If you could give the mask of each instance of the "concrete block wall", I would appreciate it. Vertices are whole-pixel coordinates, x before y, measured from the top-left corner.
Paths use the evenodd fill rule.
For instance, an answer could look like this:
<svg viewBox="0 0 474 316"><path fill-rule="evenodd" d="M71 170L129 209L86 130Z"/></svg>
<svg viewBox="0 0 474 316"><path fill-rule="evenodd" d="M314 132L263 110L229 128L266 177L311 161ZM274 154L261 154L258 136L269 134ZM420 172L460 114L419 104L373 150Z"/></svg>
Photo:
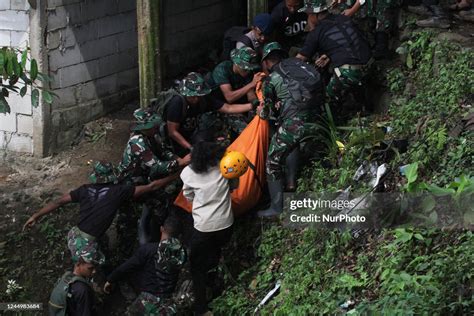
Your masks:
<svg viewBox="0 0 474 316"><path fill-rule="evenodd" d="M50 74L54 78L51 87L60 98L54 100L51 109L51 137L49 146L51 154L68 147L76 139L84 124L120 107L138 96L138 61L136 7L136 1L129 0L48 0L47 9L47 28L46 41Z"/></svg>
<svg viewBox="0 0 474 316"><path fill-rule="evenodd" d="M173 78L189 67L193 67L205 64L212 50L221 50L224 31L234 25L239 25L240 12L246 7L246 1L238 0L164 0L162 9L163 11L161 16L162 20L161 24L163 37L161 42L163 61L165 70L164 76L169 79Z"/></svg>
<svg viewBox="0 0 474 316"><path fill-rule="evenodd" d="M0 114L0 150L9 150L19 152L33 153L33 121L31 103L31 99L29 93L23 98L12 92L8 99L11 109L11 114ZM0 0L0 47L8 46L13 47L24 48L29 45L29 5L27 0Z"/></svg>

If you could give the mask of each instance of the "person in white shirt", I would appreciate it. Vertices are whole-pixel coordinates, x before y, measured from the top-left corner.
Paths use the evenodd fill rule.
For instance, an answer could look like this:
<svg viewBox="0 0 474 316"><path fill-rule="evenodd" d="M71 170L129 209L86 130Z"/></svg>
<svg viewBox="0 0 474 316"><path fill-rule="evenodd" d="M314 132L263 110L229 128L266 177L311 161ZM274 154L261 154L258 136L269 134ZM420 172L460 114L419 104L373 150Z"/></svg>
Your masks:
<svg viewBox="0 0 474 316"><path fill-rule="evenodd" d="M206 294L207 272L218 265L223 247L231 238L234 219L231 207L231 199L229 181L221 175L219 163L225 152L225 148L218 143L202 141L195 144L191 151L191 164L182 171L181 176L183 183L183 194L192 204L192 213L194 224L190 247L190 259L195 298L193 309L196 315L210 313L207 305Z"/></svg>

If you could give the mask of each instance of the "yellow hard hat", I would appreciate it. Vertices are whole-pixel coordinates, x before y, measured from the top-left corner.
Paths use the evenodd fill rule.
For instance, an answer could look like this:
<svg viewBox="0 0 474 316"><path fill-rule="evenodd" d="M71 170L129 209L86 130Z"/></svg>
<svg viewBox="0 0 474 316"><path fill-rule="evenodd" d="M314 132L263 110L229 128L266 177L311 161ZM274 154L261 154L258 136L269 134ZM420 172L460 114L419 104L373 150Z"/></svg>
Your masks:
<svg viewBox="0 0 474 316"><path fill-rule="evenodd" d="M249 161L243 153L236 151L228 151L220 161L220 170L223 176L228 179L233 179L238 178L244 174L247 170L249 166Z"/></svg>

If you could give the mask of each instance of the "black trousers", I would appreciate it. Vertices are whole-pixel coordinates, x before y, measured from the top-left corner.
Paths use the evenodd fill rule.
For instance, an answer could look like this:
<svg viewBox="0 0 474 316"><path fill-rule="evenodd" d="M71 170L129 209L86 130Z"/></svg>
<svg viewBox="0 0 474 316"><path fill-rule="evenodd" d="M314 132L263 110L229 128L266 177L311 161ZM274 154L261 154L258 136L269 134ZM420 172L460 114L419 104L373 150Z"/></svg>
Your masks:
<svg viewBox="0 0 474 316"><path fill-rule="evenodd" d="M207 304L206 293L207 275L208 271L214 268L218 265L222 249L225 244L229 242L232 234L232 226L223 230L211 232L201 232L193 228L193 234L190 245L191 253L190 257L191 271L193 282L193 287L195 298L194 306L193 308L195 313L200 314L205 313L208 309Z"/></svg>

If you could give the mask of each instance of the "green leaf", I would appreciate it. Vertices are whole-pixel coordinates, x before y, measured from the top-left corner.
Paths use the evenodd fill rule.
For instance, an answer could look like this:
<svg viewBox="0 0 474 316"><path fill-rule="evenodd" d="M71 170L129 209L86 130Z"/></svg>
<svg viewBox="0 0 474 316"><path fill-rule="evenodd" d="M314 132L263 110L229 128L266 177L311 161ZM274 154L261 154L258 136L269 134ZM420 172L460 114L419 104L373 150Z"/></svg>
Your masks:
<svg viewBox="0 0 474 316"><path fill-rule="evenodd" d="M407 179L407 183L408 185L416 181L417 177L418 169L418 162L416 162L409 165L405 168L405 175Z"/></svg>
<svg viewBox="0 0 474 316"><path fill-rule="evenodd" d="M406 64L409 69L412 69L413 67L413 60L410 52L409 54L408 52L406 60Z"/></svg>
<svg viewBox="0 0 474 316"><path fill-rule="evenodd" d="M7 58L7 63L6 68L7 76L10 77L14 74L13 63L13 59L9 56L8 60Z"/></svg>
<svg viewBox="0 0 474 316"><path fill-rule="evenodd" d="M13 56L11 60L12 60L13 67L13 71L15 75L15 76L19 77L22 71L22 70L16 56Z"/></svg>
<svg viewBox="0 0 474 316"><path fill-rule="evenodd" d="M20 92L20 96L23 97L24 97L27 91L27 87L25 84L25 86L21 88Z"/></svg>
<svg viewBox="0 0 474 316"><path fill-rule="evenodd" d="M51 104L53 100L52 101L52 96L48 91L44 90L42 92L43 100L47 103Z"/></svg>
<svg viewBox="0 0 474 316"><path fill-rule="evenodd" d="M429 216L430 221L434 224L435 223L438 221L438 215L436 211L433 211Z"/></svg>
<svg viewBox="0 0 474 316"><path fill-rule="evenodd" d="M25 68L26 63L27 59L27 50L24 50L21 57L21 64L22 68Z"/></svg>
<svg viewBox="0 0 474 316"><path fill-rule="evenodd" d="M31 60L30 77L33 82L37 77L38 75L38 68L37 63L35 59L33 59Z"/></svg>
<svg viewBox="0 0 474 316"><path fill-rule="evenodd" d="M417 233L413 235L415 236L414 237L419 240L423 241L424 239L424 238L421 234Z"/></svg>
<svg viewBox="0 0 474 316"><path fill-rule="evenodd" d="M464 225L468 226L472 226L474 223L474 212L470 210L469 209L466 213L465 212L463 217L464 221Z"/></svg>
<svg viewBox="0 0 474 316"><path fill-rule="evenodd" d="M422 209L425 214L433 210L436 205L436 203L433 197L429 195L423 199L423 200L421 204Z"/></svg>
<svg viewBox="0 0 474 316"><path fill-rule="evenodd" d="M8 98L9 96L9 92L6 88L2 88L2 93L3 97Z"/></svg>
<svg viewBox="0 0 474 316"><path fill-rule="evenodd" d="M5 57L3 51L0 51L0 72L3 72L3 69L5 61Z"/></svg>
<svg viewBox="0 0 474 316"><path fill-rule="evenodd" d="M5 114L10 113L10 107L8 103L4 97L2 96L4 95L0 95L0 113Z"/></svg>
<svg viewBox="0 0 474 316"><path fill-rule="evenodd" d="M31 102L33 107L37 107L39 103L39 90L37 89L33 89L31 95Z"/></svg>
<svg viewBox="0 0 474 316"><path fill-rule="evenodd" d="M411 232L407 232L405 229L401 228L395 230L395 234L397 239L397 241L403 242L403 243L407 242L411 240L413 236L413 233Z"/></svg>

